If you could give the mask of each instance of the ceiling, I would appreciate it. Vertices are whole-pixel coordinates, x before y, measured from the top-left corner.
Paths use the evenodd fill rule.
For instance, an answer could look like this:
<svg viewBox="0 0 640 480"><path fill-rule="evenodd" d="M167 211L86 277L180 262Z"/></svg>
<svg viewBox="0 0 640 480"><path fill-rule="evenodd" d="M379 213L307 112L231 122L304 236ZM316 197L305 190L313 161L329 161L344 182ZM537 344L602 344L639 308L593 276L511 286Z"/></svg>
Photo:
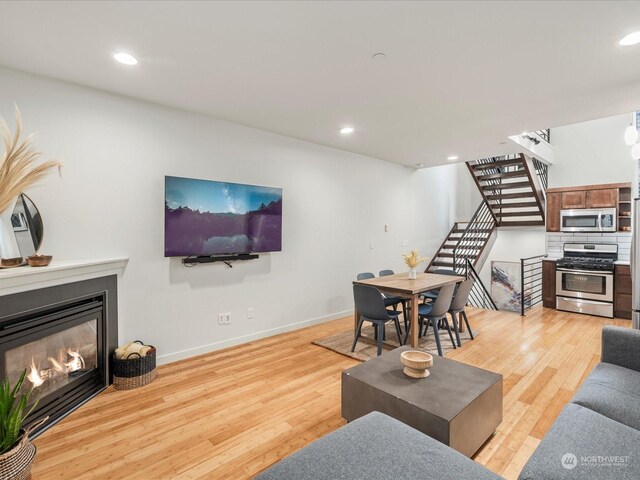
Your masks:
<svg viewBox="0 0 640 480"><path fill-rule="evenodd" d="M526 131L579 122L640 109L640 46L620 47L617 40L640 27L640 2L473 2L186 2L153 1L135 2L0 2L0 65L61 79L212 116L301 139L412 166L420 163L426 166L447 163L446 156L459 155L459 161L506 153L515 147L506 137ZM115 63L112 54L123 49L138 57L140 64L132 68ZM339 128L349 125L356 129L351 136L339 135ZM386 60L379 62L371 58L375 52L385 52Z"/></svg>

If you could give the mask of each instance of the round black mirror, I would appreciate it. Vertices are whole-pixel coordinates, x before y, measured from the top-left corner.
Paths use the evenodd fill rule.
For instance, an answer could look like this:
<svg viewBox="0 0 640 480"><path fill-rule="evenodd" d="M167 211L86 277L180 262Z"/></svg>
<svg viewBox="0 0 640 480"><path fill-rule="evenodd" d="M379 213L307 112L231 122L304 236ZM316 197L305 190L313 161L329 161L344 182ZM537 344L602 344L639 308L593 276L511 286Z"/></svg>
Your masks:
<svg viewBox="0 0 640 480"><path fill-rule="evenodd" d="M24 258L28 257L39 251L43 240L44 228L42 218L39 211L33 201L25 194L21 194L18 198L15 207L11 216L11 222L21 256Z"/></svg>

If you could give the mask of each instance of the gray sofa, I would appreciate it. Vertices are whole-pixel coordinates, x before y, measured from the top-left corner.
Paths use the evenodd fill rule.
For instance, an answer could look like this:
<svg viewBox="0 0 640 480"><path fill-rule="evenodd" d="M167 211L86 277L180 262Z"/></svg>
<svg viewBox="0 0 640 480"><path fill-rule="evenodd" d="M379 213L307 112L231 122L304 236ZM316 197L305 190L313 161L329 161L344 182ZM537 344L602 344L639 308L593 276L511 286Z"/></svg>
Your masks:
<svg viewBox="0 0 640 480"><path fill-rule="evenodd" d="M640 478L640 331L608 326L602 332L602 362L594 368L572 400L563 410L519 475L520 480L572 479L589 480L601 479L636 480ZM468 479L487 480L501 478L463 455L404 424L377 411L355 421L320 439L271 467L256 478L263 480L285 480L426 479L451 480Z"/></svg>

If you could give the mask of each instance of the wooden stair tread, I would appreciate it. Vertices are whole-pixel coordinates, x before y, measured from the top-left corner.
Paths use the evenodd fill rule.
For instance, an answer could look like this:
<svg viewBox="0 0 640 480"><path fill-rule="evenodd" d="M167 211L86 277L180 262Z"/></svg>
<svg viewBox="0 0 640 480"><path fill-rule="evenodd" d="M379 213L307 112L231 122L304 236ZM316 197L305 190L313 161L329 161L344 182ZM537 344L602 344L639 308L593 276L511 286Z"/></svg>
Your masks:
<svg viewBox="0 0 640 480"><path fill-rule="evenodd" d="M475 259L477 255L478 254L474 254L468 253L469 254L460 253L455 257L460 258L464 258ZM453 258L453 253L452 253L440 252L442 253L438 253L437 258ZM462 250L466 250L463 247Z"/></svg>
<svg viewBox="0 0 640 480"><path fill-rule="evenodd" d="M541 220L537 221L510 221L500 222L499 227L520 226L544 226L545 224L544 220Z"/></svg>
<svg viewBox="0 0 640 480"><path fill-rule="evenodd" d="M484 232L482 233L490 232L493 230L491 229L475 229L472 231L477 232ZM464 229L454 229L453 233L462 233L466 230Z"/></svg>
<svg viewBox="0 0 640 480"><path fill-rule="evenodd" d="M529 191L527 192L523 192L503 194L497 194L485 195L488 200L515 199L531 197L535 196L533 191Z"/></svg>
<svg viewBox="0 0 640 480"><path fill-rule="evenodd" d="M504 183L493 185L485 185L480 187L485 191L490 191L503 190L521 188L531 188L531 185L529 181L519 182Z"/></svg>
<svg viewBox="0 0 640 480"><path fill-rule="evenodd" d="M489 202L489 206L493 209L503 208L503 210L509 208L521 208L538 207L537 202L522 202L500 203L495 203Z"/></svg>
<svg viewBox="0 0 640 480"><path fill-rule="evenodd" d="M499 160L494 162L472 165L473 170L482 170L490 168L497 168L509 166L514 165L522 165L522 159L513 159L509 160Z"/></svg>
<svg viewBox="0 0 640 480"><path fill-rule="evenodd" d="M445 243L443 246L443 248L448 249L454 249L458 245L457 243L449 244ZM479 250L482 248L479 246L466 246L462 247L461 245L461 248L468 249L472 249ZM481 237L484 238L486 237Z"/></svg>
<svg viewBox="0 0 640 480"><path fill-rule="evenodd" d="M510 212L501 212L497 211L493 213L498 217L510 217L533 216L541 216L541 218L543 214L538 210L534 211L530 211Z"/></svg>
<svg viewBox="0 0 640 480"><path fill-rule="evenodd" d="M523 177L527 177L527 172L523 169L518 169L520 170L501 173L490 174L486 175L477 175L478 181L486 181L498 179L519 178Z"/></svg>

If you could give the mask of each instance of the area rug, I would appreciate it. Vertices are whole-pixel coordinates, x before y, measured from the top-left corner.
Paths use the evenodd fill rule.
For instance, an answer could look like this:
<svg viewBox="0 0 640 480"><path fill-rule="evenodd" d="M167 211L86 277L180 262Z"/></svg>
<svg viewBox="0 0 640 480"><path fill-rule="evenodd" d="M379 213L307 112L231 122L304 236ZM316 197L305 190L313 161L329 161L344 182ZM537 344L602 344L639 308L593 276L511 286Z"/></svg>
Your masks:
<svg viewBox="0 0 640 480"><path fill-rule="evenodd" d="M354 352L350 352L353 340L353 331L349 330L320 339L312 341L313 344L326 348L340 354L362 361L366 361L377 356L377 345L359 339ZM386 338L385 343L389 345L383 344L383 352L396 348L400 346L393 323L389 322L386 326ZM419 348L433 354L437 354L437 349L432 329L430 327L427 335L419 339ZM446 330L439 332L443 353L453 349L450 339ZM374 339L374 328L370 325L362 327L362 334ZM471 339L467 331L460 333L462 343ZM404 341L404 327L402 338Z"/></svg>

